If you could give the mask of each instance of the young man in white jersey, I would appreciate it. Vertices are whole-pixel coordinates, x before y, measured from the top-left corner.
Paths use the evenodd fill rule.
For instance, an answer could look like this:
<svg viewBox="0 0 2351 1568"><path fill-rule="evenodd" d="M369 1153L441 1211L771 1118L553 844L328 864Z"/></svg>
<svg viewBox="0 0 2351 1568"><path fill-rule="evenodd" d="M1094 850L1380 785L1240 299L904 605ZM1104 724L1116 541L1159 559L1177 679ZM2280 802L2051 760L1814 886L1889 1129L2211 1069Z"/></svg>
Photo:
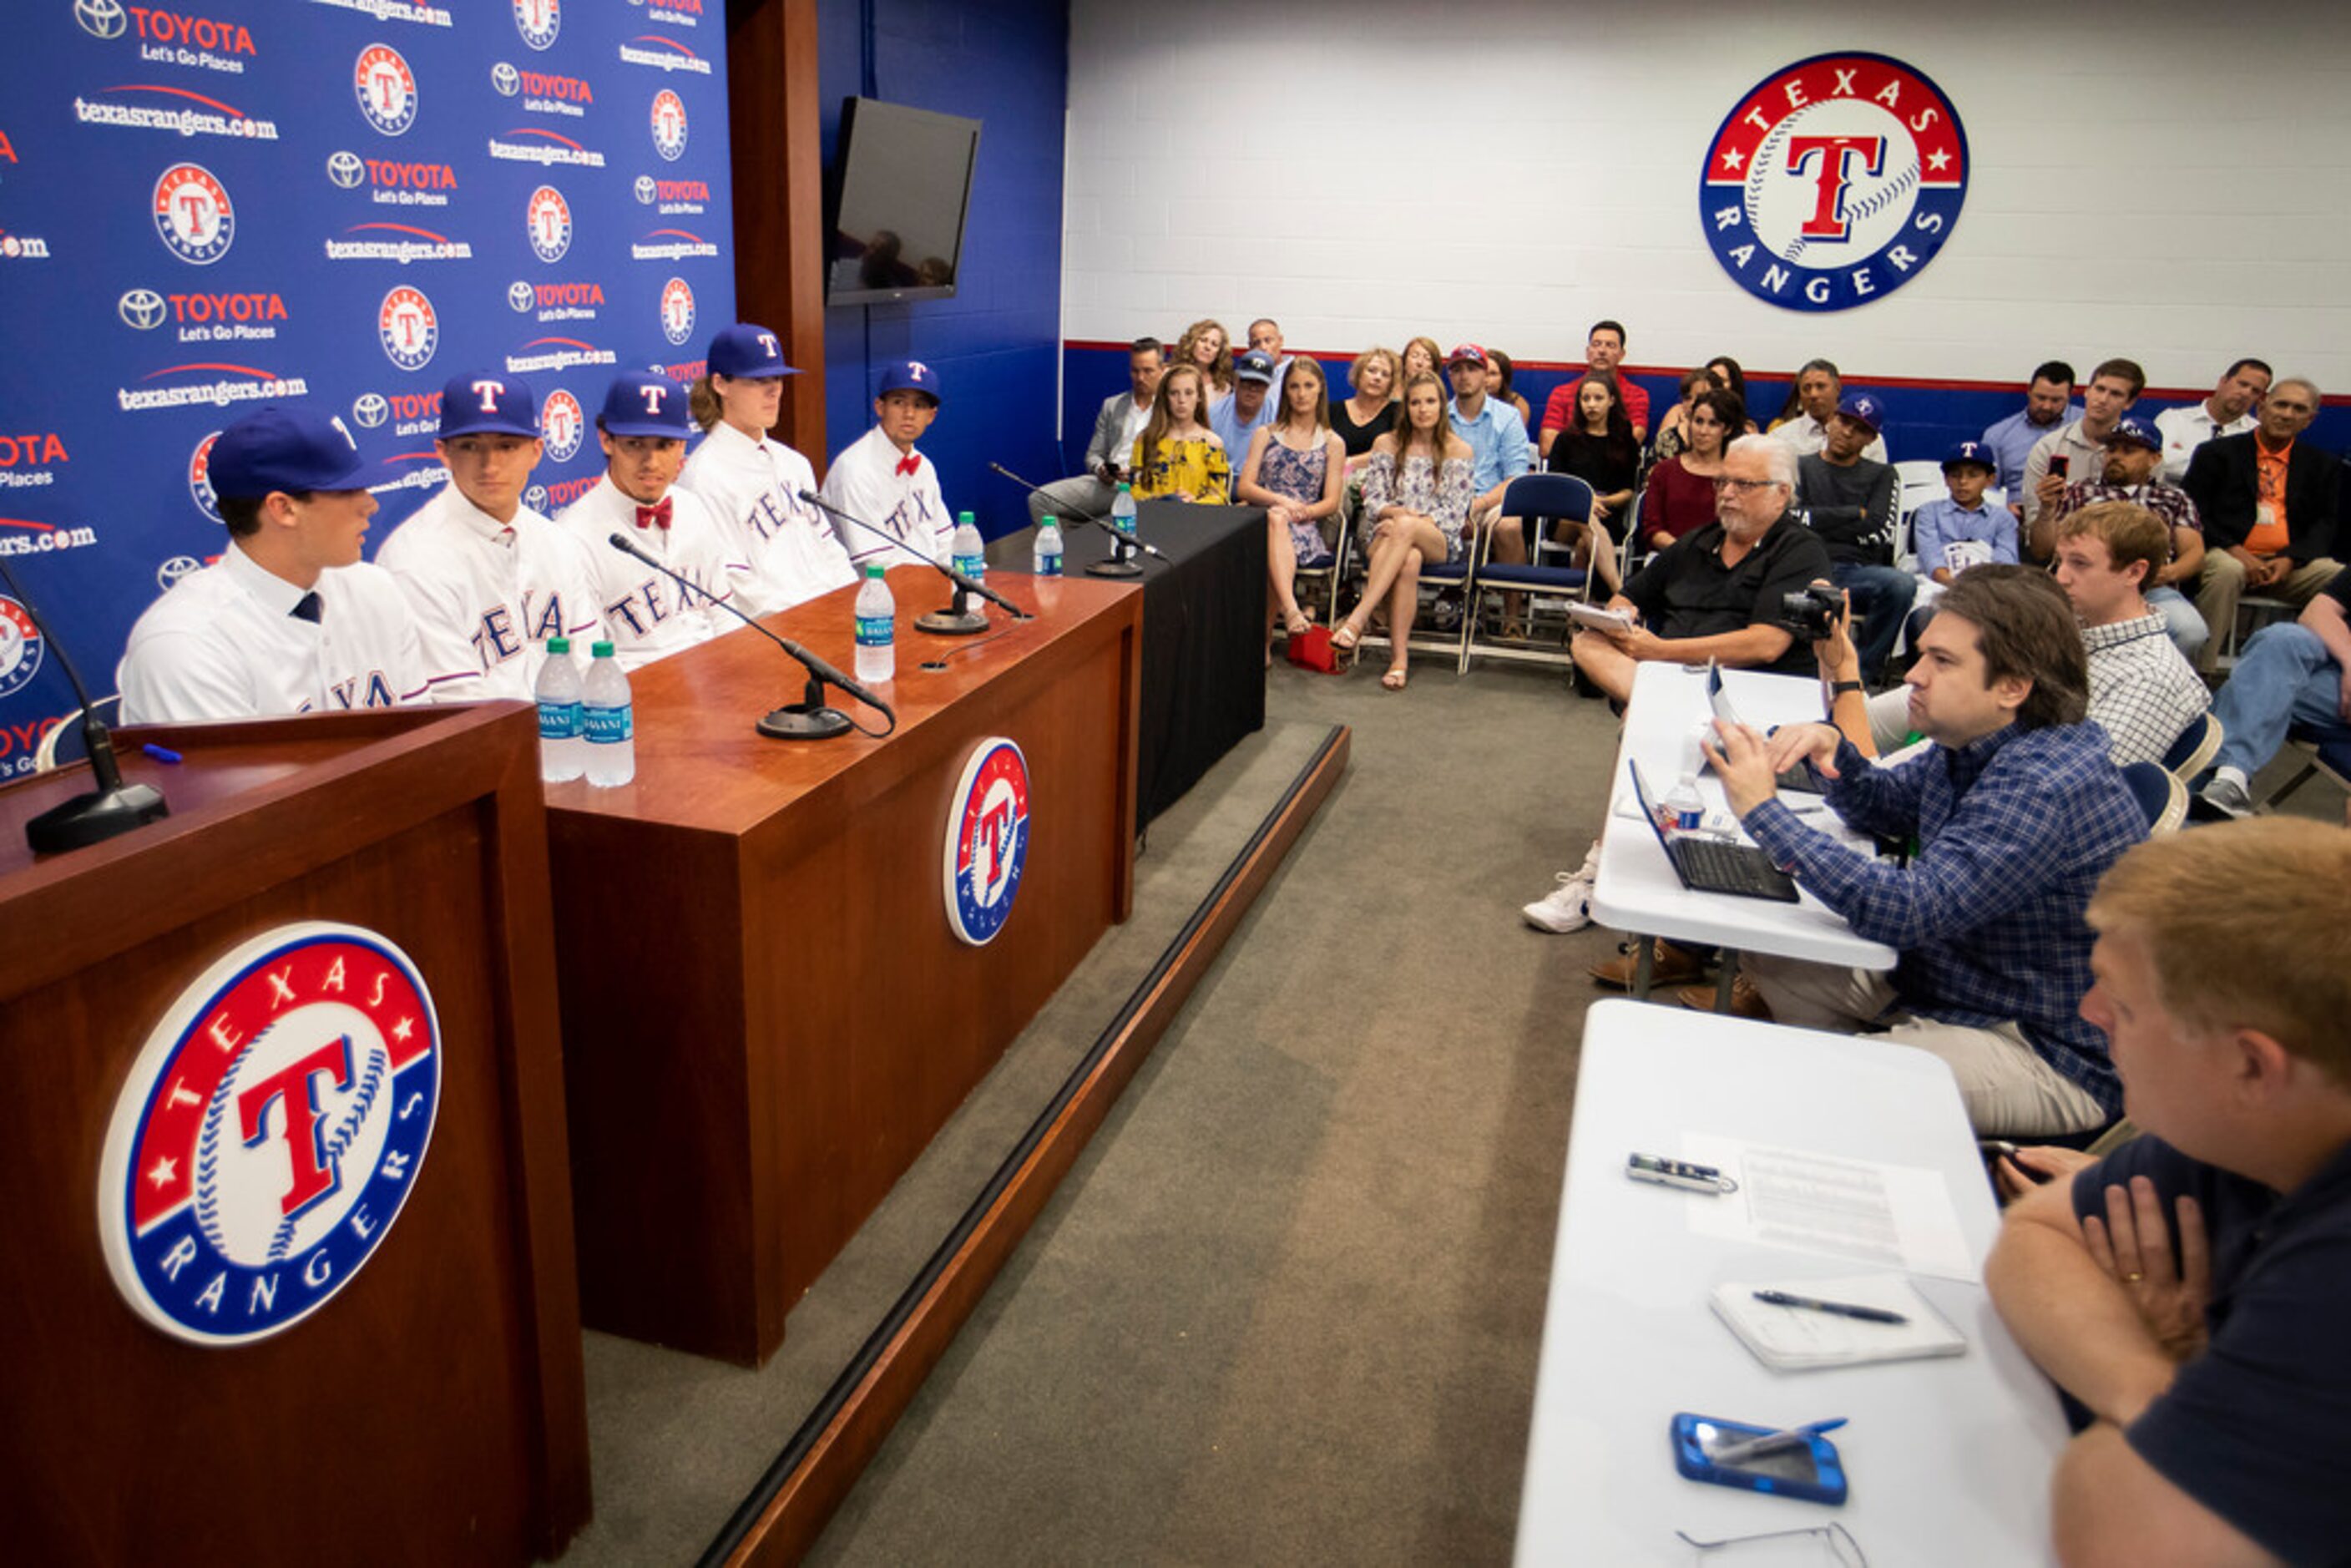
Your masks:
<svg viewBox="0 0 2351 1568"><path fill-rule="evenodd" d="M213 444L208 473L229 538L217 561L177 582L135 622L117 675L124 723L146 723L246 717L376 706L422 700L426 682L416 622L396 583L360 557L375 499L358 481L363 463L343 422L295 408L267 407L232 423Z"/></svg>
<svg viewBox="0 0 2351 1568"><path fill-rule="evenodd" d="M582 546L520 499L542 450L535 391L519 376L487 370L459 374L444 386L437 447L451 480L386 539L375 559L400 581L420 620L433 700L531 699L548 638L580 636L602 626L590 563Z"/></svg>
<svg viewBox="0 0 2351 1568"><path fill-rule="evenodd" d="M914 446L935 419L941 401L937 373L921 361L899 361L884 367L874 407L878 423L834 458L821 493L824 501L880 531L880 535L834 518L841 543L860 569L871 558L893 567L912 558L944 562L950 555L954 521L946 506L935 465Z"/></svg>
<svg viewBox="0 0 2351 1568"><path fill-rule="evenodd" d="M624 671L703 642L737 622L716 605L731 598L733 588L717 523L695 494L673 487L684 463L687 427L687 389L658 374L626 371L613 379L597 419L598 437L607 459L607 475L556 519L590 551L607 632ZM615 533L630 538L638 548L695 585L692 590L610 543Z"/></svg>

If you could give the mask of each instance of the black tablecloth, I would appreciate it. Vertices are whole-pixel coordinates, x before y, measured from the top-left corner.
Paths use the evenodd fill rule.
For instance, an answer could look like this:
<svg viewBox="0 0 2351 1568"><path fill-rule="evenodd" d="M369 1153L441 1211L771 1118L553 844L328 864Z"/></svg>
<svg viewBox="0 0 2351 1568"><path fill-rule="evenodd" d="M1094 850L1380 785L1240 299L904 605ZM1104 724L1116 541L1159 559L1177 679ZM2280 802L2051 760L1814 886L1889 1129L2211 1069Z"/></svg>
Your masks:
<svg viewBox="0 0 2351 1568"><path fill-rule="evenodd" d="M1263 727L1267 566L1265 514L1260 508L1198 506L1171 501L1145 501L1139 507L1138 536L1170 558L1165 562L1143 556L1144 596L1140 704L1137 818L1139 827L1173 804L1243 737ZM1108 534L1085 524L1065 525L1065 570L1073 576L1111 553ZM1033 528L990 542L991 568L1025 572L1032 563Z"/></svg>

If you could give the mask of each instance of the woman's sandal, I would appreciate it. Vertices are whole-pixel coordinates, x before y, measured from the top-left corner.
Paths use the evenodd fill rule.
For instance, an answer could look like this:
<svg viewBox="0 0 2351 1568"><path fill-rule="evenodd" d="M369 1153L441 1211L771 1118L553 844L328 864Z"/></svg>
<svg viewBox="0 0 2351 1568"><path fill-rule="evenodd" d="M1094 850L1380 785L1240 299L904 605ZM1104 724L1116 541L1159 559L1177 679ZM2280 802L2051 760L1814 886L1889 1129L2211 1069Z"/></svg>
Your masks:
<svg viewBox="0 0 2351 1568"><path fill-rule="evenodd" d="M1361 635L1349 622L1343 622L1330 632L1329 646L1336 663L1351 668L1358 653Z"/></svg>
<svg viewBox="0 0 2351 1568"><path fill-rule="evenodd" d="M1390 691L1401 691L1405 689L1407 682L1407 670L1401 667L1392 667L1384 674L1381 683L1384 688Z"/></svg>
<svg viewBox="0 0 2351 1568"><path fill-rule="evenodd" d="M1297 636L1311 630L1313 623L1311 618L1301 611L1286 622L1286 633L1290 636Z"/></svg>

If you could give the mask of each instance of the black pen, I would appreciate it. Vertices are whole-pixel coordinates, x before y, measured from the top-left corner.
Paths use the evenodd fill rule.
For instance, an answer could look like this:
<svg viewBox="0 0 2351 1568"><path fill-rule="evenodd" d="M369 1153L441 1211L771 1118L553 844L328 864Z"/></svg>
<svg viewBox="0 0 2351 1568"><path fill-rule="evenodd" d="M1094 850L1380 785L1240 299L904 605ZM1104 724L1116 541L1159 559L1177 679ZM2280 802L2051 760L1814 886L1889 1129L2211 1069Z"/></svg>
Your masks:
<svg viewBox="0 0 2351 1568"><path fill-rule="evenodd" d="M1770 1304L1814 1311L1866 1322L1891 1324L1905 1324L1909 1320L1902 1314L1878 1308L1809 1298L1774 1290L1757 1290L1752 1292L1753 1298Z"/></svg>

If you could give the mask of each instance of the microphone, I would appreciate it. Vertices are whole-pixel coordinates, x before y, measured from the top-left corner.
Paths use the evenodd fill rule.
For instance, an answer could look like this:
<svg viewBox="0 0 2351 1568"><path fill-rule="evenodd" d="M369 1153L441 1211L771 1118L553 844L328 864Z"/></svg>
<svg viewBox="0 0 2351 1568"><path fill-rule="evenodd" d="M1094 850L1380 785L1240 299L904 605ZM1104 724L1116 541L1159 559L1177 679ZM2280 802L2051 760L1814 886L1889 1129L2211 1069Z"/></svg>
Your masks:
<svg viewBox="0 0 2351 1568"><path fill-rule="evenodd" d="M830 504L814 492L803 488L797 492L798 498L833 517L880 538L941 573L954 584L956 591L949 608L917 618L914 623L920 629L938 634L965 635L986 630L986 618L968 610L967 595L976 594L996 604L1020 620L1034 618L1033 613L1023 610L1008 598L978 580L925 556L889 532Z"/></svg>
<svg viewBox="0 0 2351 1568"><path fill-rule="evenodd" d="M77 796L27 821L26 828L29 847L37 853L57 852L100 842L170 815L168 804L160 791L149 784L123 785L109 730L64 648L7 566L0 557L0 576L26 611L47 645L55 652L81 709L81 722L91 770L99 789Z"/></svg>
<svg viewBox="0 0 2351 1568"><path fill-rule="evenodd" d="M1140 575L1140 568L1133 561L1131 552L1138 549L1165 564L1169 558L1156 547L1130 536L1099 516L1074 509L1054 514L1097 527L1112 536L1113 554L1108 560L1094 563L1084 569L1090 575L1111 577L1130 577ZM992 461L987 465L994 472L1033 494L1053 500L1046 492L1002 465Z"/></svg>
<svg viewBox="0 0 2351 1568"><path fill-rule="evenodd" d="M713 604L726 611L777 644L810 672L802 702L771 711L757 723L758 732L774 738L820 739L836 737L853 727L846 715L824 704L824 685L831 685L883 714L891 722L883 736L895 731L895 712L869 691L802 646L770 631L729 601L718 600L700 586L645 551L625 534L616 531L608 536L608 543L620 551L657 570Z"/></svg>

